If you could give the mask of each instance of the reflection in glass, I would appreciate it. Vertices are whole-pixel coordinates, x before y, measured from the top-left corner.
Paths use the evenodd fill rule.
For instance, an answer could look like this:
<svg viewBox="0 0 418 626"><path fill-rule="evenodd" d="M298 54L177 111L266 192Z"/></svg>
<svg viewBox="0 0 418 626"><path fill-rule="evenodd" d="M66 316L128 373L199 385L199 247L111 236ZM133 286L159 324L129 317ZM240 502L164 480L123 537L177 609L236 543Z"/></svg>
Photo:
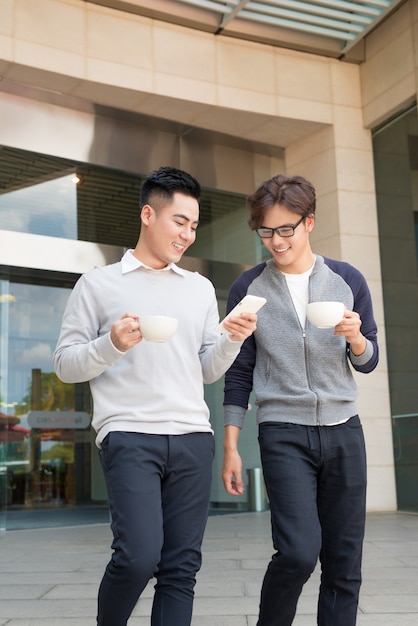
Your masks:
<svg viewBox="0 0 418 626"><path fill-rule="evenodd" d="M46 427L46 420L39 426L30 420L30 412L36 410L44 414L58 410L68 417L79 411L91 415L89 385L62 385L52 371L52 355L58 335L63 310L70 290L76 277L42 270L0 267L0 411L5 415L0 424L0 468L7 468L6 487L0 490L8 504L7 527L18 517L12 512L20 507L27 520L29 509L76 506L84 503L97 505L106 502L106 490L91 427L70 427L70 418L65 427ZM2 166L0 204L0 229L17 231L122 247L135 247L139 229L139 202L141 175L0 146ZM262 260L264 247L248 226L248 212L244 194L203 188L200 204L200 222L197 240L181 263L192 271L198 270L212 280L220 301L220 311L224 315L225 299L230 285L242 270ZM222 380L205 390L217 436L222 435ZM253 447L256 423L254 418L247 427L242 444L247 465L259 465L258 450ZM236 506L236 500L226 494L218 478L213 488L212 499L216 505ZM221 457L217 453L215 474L219 477ZM3 506L0 499L0 526ZM80 181L73 183L74 172Z"/></svg>
<svg viewBox="0 0 418 626"><path fill-rule="evenodd" d="M73 182L74 174L61 177L18 189L9 191L0 195L0 229L72 239L77 239L77 185Z"/></svg>
<svg viewBox="0 0 418 626"><path fill-rule="evenodd" d="M418 362L417 358L418 330L417 216L418 212L418 126L417 109L413 107L374 132L373 139L381 263L390 396L391 403L398 509L418 512L418 396L417 392Z"/></svg>
<svg viewBox="0 0 418 626"><path fill-rule="evenodd" d="M70 418L76 410L90 413L90 395L85 385L75 385L62 383L53 372L52 357L59 331L63 310L71 288L4 280L0 281L0 528L7 526L8 511L72 505L90 500L90 475L85 466L89 467L91 438L89 418L86 427L77 430ZM46 417L39 428L34 426L30 417L34 410ZM55 420L50 417L58 412L62 419Z"/></svg>

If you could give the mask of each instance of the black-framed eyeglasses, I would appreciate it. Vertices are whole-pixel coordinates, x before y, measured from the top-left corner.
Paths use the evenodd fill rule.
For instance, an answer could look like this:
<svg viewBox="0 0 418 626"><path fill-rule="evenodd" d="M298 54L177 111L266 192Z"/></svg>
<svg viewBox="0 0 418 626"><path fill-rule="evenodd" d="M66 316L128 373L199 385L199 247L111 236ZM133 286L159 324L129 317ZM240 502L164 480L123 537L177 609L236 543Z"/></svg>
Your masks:
<svg viewBox="0 0 418 626"><path fill-rule="evenodd" d="M304 215L296 224L292 225L287 225L275 228L262 227L255 229L257 235L261 238L272 238L275 233L281 237L291 237L294 235L295 229L304 221L305 217Z"/></svg>

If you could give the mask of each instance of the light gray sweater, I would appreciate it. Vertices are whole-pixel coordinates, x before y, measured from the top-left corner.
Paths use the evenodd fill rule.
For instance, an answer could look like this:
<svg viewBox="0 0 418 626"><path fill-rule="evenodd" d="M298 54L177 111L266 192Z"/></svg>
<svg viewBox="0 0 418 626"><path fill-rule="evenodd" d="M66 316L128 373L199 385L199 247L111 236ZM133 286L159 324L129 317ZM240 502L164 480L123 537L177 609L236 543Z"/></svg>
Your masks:
<svg viewBox="0 0 418 626"><path fill-rule="evenodd" d="M89 381L94 403L92 424L97 433L96 443L100 447L101 442L109 432L117 430L155 434L184 434L192 432L212 432L209 417L209 410L204 400L204 385L218 380L233 362L240 350L242 342L233 342L226 335L220 335L215 331L220 318L213 284L198 273L186 271L172 265L164 270L153 270L141 265L128 250L121 262L92 270L81 277L71 293L64 313L61 330L54 356L54 365L57 375L62 381L72 383ZM144 340L126 352L119 351L110 340L110 330L113 323L128 311L139 316L153 314L175 316L179 321L177 333L166 343L155 343Z"/></svg>

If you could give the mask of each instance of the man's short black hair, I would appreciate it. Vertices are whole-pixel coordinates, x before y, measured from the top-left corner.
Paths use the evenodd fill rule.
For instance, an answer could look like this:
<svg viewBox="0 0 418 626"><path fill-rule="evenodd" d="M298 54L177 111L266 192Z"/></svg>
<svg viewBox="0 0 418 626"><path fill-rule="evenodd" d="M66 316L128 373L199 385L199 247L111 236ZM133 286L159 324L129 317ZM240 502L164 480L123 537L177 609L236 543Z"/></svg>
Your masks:
<svg viewBox="0 0 418 626"><path fill-rule="evenodd" d="M192 197L199 201L201 190L199 182L193 176L182 170L168 166L163 166L147 175L142 185L140 196L140 208L142 209L144 205L148 204L152 205L153 201L159 204L163 202L170 202L175 192L179 192ZM157 209L159 207L152 207Z"/></svg>

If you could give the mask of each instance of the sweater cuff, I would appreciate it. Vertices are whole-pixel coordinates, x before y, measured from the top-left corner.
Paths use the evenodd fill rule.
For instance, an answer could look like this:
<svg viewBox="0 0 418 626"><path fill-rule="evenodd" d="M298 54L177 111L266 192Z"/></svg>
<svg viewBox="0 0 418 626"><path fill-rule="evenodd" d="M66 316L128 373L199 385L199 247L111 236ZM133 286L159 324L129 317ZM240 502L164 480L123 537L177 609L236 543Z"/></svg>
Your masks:
<svg viewBox="0 0 418 626"><path fill-rule="evenodd" d="M122 358L125 353L121 351L115 346L111 340L110 332L98 338L95 342L95 348L97 353L102 361L110 365Z"/></svg>
<svg viewBox="0 0 418 626"><path fill-rule="evenodd" d="M235 341L231 339L227 333L222 335L221 342L222 349L225 355L232 357L236 357L240 351L243 344L245 340L239 341Z"/></svg>
<svg viewBox="0 0 418 626"><path fill-rule="evenodd" d="M366 348L361 355L354 355L350 346L350 359L353 364L360 366L366 365L371 358L372 358L373 354L373 346L371 342L366 338Z"/></svg>
<svg viewBox="0 0 418 626"><path fill-rule="evenodd" d="M226 426L231 425L239 427L241 430L242 426L243 428L246 409L242 407L234 405L224 405L224 425Z"/></svg>

